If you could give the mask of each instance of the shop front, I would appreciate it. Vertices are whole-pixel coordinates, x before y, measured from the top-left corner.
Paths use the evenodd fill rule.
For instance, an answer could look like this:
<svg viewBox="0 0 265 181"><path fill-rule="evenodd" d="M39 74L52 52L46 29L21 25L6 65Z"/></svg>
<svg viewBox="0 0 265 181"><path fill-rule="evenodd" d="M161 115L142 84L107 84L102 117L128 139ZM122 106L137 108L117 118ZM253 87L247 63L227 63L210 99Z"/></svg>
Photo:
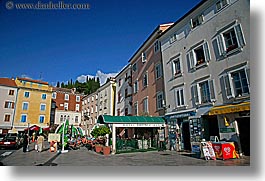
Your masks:
<svg viewBox="0 0 265 181"><path fill-rule="evenodd" d="M204 121L208 119L206 117L211 107L212 106L206 106L195 109L186 110L173 113L169 113L165 116L167 124L168 136L168 149L171 150L181 151L184 150L190 151L193 149L193 145L195 145L200 142L203 137L204 139L204 134L205 130L204 125Z"/></svg>
<svg viewBox="0 0 265 181"><path fill-rule="evenodd" d="M160 140L162 141L161 135L164 135L165 122L163 118L159 117L155 117L133 116L119 116L99 115L97 123L102 124L106 124L111 128L112 132L111 138L112 150L113 154L121 152L125 152L154 149L158 149Z"/></svg>
<svg viewBox="0 0 265 181"><path fill-rule="evenodd" d="M185 150L189 150L191 149L190 138L190 131L189 118L190 116L194 116L196 113L196 109L191 109L189 110L185 110L176 112L168 113L165 115L166 123L166 129L167 149L170 150L174 150L178 151Z"/></svg>
<svg viewBox="0 0 265 181"><path fill-rule="evenodd" d="M218 121L219 129L220 140L234 142L236 149L238 153L250 156L250 102L241 102L241 103L225 105L220 106L216 106L210 109L209 113L209 116L217 116Z"/></svg>

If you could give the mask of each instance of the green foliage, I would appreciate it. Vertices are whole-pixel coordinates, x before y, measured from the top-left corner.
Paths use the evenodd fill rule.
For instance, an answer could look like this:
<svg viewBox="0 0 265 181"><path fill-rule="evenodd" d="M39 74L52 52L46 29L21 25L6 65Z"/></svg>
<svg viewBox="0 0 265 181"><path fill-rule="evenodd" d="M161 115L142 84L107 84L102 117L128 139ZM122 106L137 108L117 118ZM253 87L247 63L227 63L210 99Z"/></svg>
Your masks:
<svg viewBox="0 0 265 181"><path fill-rule="evenodd" d="M91 133L92 136L96 138L100 136L105 136L106 134L110 134L111 132L109 128L105 126L99 126L98 128L94 128L92 132Z"/></svg>
<svg viewBox="0 0 265 181"><path fill-rule="evenodd" d="M69 89L76 88L76 92L78 93L82 93L88 95L95 92L100 86L99 78L95 79L96 78L89 78L87 77L86 81L83 83L82 83L77 80L74 83L72 79L68 81L68 83L67 84L61 83L61 88L67 88ZM58 88L59 83L58 81L57 86Z"/></svg>

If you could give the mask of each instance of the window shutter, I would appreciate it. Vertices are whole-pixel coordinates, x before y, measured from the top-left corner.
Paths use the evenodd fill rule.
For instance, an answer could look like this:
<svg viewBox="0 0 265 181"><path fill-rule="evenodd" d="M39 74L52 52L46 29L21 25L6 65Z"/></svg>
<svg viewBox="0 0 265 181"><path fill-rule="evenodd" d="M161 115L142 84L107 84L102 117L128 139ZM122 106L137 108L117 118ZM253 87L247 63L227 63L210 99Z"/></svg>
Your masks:
<svg viewBox="0 0 265 181"><path fill-rule="evenodd" d="M177 89L174 89L174 93L175 103L175 108L179 107L178 106L178 95L177 97L178 92Z"/></svg>
<svg viewBox="0 0 265 181"><path fill-rule="evenodd" d="M229 79L229 75L224 75L224 83L226 95L228 99L232 97L234 97L231 87L230 80Z"/></svg>
<svg viewBox="0 0 265 181"><path fill-rule="evenodd" d="M215 80L209 80L210 95L211 102L214 102L216 99L215 94L214 81Z"/></svg>
<svg viewBox="0 0 265 181"><path fill-rule="evenodd" d="M204 52L205 58L206 61L210 61L210 54L208 44L206 41L203 45Z"/></svg>
<svg viewBox="0 0 265 181"><path fill-rule="evenodd" d="M245 71L247 79L249 91L250 91L250 68L246 68Z"/></svg>
<svg viewBox="0 0 265 181"><path fill-rule="evenodd" d="M12 107L14 110L14 102L12 102Z"/></svg>
<svg viewBox="0 0 265 181"><path fill-rule="evenodd" d="M201 15L197 18L199 19L199 22L201 25L204 20L204 17L205 16Z"/></svg>
<svg viewBox="0 0 265 181"><path fill-rule="evenodd" d="M195 105L199 104L199 100L198 91L197 84L196 84L191 87L192 95L193 100Z"/></svg>
<svg viewBox="0 0 265 181"><path fill-rule="evenodd" d="M242 29L240 24L239 24L235 26L235 30L237 35L239 46L242 47L246 44L245 41L243 34Z"/></svg>
<svg viewBox="0 0 265 181"><path fill-rule="evenodd" d="M193 20L191 18L190 22L190 26L192 30L193 28L193 23L192 22Z"/></svg>
<svg viewBox="0 0 265 181"><path fill-rule="evenodd" d="M172 72L172 78L174 78L176 70L175 69L174 63L175 64L173 60L171 64L172 70L171 68Z"/></svg>
<svg viewBox="0 0 265 181"><path fill-rule="evenodd" d="M223 43L222 36L220 35L218 35L217 38L219 55L222 56L225 54L224 44Z"/></svg>
<svg viewBox="0 0 265 181"><path fill-rule="evenodd" d="M187 55L187 58L190 66L190 70L194 68L195 65L193 53L191 50Z"/></svg>

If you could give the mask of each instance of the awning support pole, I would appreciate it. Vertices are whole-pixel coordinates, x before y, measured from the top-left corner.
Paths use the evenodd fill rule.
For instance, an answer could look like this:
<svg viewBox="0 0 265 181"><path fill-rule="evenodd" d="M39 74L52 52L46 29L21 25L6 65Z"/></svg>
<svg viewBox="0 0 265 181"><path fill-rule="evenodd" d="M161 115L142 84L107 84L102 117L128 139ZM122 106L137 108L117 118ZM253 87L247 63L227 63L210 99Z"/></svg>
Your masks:
<svg viewBox="0 0 265 181"><path fill-rule="evenodd" d="M112 128L112 154L115 154L116 152L116 127L113 123Z"/></svg>

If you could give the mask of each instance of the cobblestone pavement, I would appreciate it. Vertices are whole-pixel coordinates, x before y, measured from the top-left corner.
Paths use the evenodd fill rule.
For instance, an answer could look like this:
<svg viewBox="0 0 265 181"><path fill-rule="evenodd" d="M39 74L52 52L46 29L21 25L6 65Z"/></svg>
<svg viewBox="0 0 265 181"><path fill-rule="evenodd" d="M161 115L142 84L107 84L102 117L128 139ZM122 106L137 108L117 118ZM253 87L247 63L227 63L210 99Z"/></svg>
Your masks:
<svg viewBox="0 0 265 181"><path fill-rule="evenodd" d="M22 148L11 155L5 158L1 162L6 166L250 166L250 157L244 157L239 159L221 160L213 160L205 161L207 160L192 157L191 154L184 152L164 151L162 152L155 151L145 152L131 153L111 155L105 156L97 153L93 151L89 151L84 147L82 147L78 150L70 150L66 153L54 153L49 152L48 147L48 143L46 143L46 149L40 153L33 150L34 144L30 144L30 151L25 153L22 152Z"/></svg>

